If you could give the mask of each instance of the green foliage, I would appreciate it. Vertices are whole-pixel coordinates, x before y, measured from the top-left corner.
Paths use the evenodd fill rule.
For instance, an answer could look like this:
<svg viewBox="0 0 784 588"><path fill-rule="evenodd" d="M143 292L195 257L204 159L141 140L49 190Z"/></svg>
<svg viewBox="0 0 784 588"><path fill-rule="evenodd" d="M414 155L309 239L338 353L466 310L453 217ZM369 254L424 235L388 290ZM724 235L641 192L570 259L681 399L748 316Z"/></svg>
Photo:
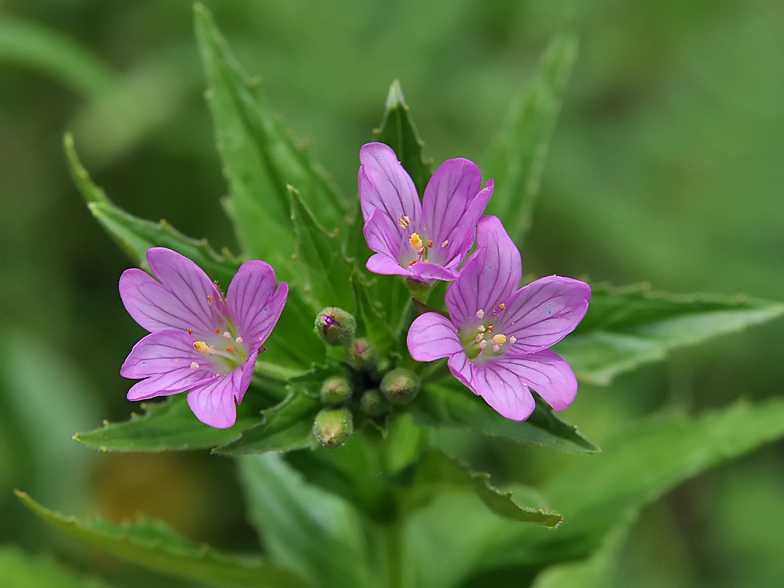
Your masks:
<svg viewBox="0 0 784 588"><path fill-rule="evenodd" d="M60 530L101 551L164 574L210 582L226 586L244 586L256 588L304 588L310 585L292 572L272 565L257 557L242 557L222 555L206 545L199 545L186 540L162 522L145 519L136 522L119 525L100 519L79 521L73 517L65 517L49 510L38 504L25 493L17 491L18 499L38 516Z"/></svg>
<svg viewBox="0 0 784 588"><path fill-rule="evenodd" d="M564 517L556 512L533 508L519 503L513 496L513 492L503 492L489 483L490 474L472 471L467 464L449 457L439 450L430 450L423 453L416 468L412 493L407 499L418 508L431 501L443 492L453 490L469 490L478 496L488 509L503 519L554 528L559 526Z"/></svg>
<svg viewBox="0 0 784 588"><path fill-rule="evenodd" d="M386 104L386 109L380 127L373 131L374 139L391 147L395 152L403 167L411 177L421 198L432 175L432 160L426 160L423 156L424 143L420 138L415 125L409 113L409 108L405 101L399 81L395 79L390 88Z"/></svg>
<svg viewBox="0 0 784 588"><path fill-rule="evenodd" d="M2 546L0 550L0 576L3 580L3 588L107 588L107 584L97 579L84 577L77 574L49 558L29 555L16 548L9 546Z"/></svg>
<svg viewBox="0 0 784 588"><path fill-rule="evenodd" d="M622 288L599 286L593 288L593 294L587 315L574 333L553 348L568 361L580 380L601 385L609 384L615 375L631 370L644 363L664 360L670 350L699 343L718 335L738 331L748 326L765 322L778 317L784 312L784 304L750 299L744 296L735 297L697 294L689 295L674 295L658 292L650 292L644 284Z"/></svg>
<svg viewBox="0 0 784 588"><path fill-rule="evenodd" d="M250 80L237 63L213 21L211 13L198 3L195 9L197 37L209 86L208 101L214 117L219 150L223 159L225 173L231 189L231 197L227 205L246 253L252 258L264 259L284 269L291 266L290 256L295 250L294 237L289 229L289 185L299 190L304 201L318 208L323 224L330 229L344 226L346 216L352 208L322 171L312 164L306 151L293 140L272 112L259 92L258 83Z"/></svg>
<svg viewBox="0 0 784 588"><path fill-rule="evenodd" d="M348 588L381 585L378 566L373 566L374 546L368 539L359 516L353 507L341 499L304 483L298 474L286 465L278 455L270 454L239 458L241 478L249 508L250 519L257 528L269 557L278 564L296 570L311 581L313 585L324 587L339 586Z"/></svg>
<svg viewBox="0 0 784 588"><path fill-rule="evenodd" d="M709 412L697 418L691 418L677 412L655 416L629 426L605 444L602 454L590 460L576 460L545 485L541 492L564 516L564 522L555 534L537 534L527 527L514 527L489 520L479 533L485 539L475 546L475 559L465 564L464 573L470 574L480 570L514 567L536 569L559 562L588 557L601 546L612 529L633 519L640 509L687 479L784 436L784 398L772 398L756 405L740 402L724 410Z"/></svg>
<svg viewBox="0 0 784 588"><path fill-rule="evenodd" d="M587 439L573 426L560 419L544 402L537 398L537 407L533 414L527 421L517 422L506 419L494 411L480 398L474 395L455 380L447 387L440 385L430 385L425 388L411 406L414 417L419 423L437 427L445 427L462 429L536 445L552 447L573 453L593 453L599 451L598 447Z"/></svg>
<svg viewBox="0 0 784 588"><path fill-rule="evenodd" d="M518 243L522 241L531 225L535 199L538 193L549 142L560 110L561 103L578 50L578 39L574 33L566 32L554 37L543 58L538 75L529 91L511 109L504 129L496 140L482 169L485 177L494 179L495 189L486 212L502 219L509 234Z"/></svg>
<svg viewBox="0 0 784 588"><path fill-rule="evenodd" d="M322 407L321 403L304 393L292 392L285 400L275 407L263 411L264 421L245 430L239 438L215 449L214 452L225 455L239 455L253 453L263 453L271 451L283 452L306 448L314 448L317 444L313 432L313 420Z"/></svg>
<svg viewBox="0 0 784 588"><path fill-rule="evenodd" d="M218 429L206 426L196 418L188 405L185 394L180 394L161 402L146 402L141 405L146 414L139 416L134 414L129 421L118 423L105 422L103 427L92 431L74 434L74 440L101 451L142 452L181 451L185 450L208 449L221 445L239 437L243 430L261 422L264 418L256 411L251 411L252 402L247 401L240 406L237 423L231 429Z"/></svg>
<svg viewBox="0 0 784 588"><path fill-rule="evenodd" d="M354 267L343 254L339 231L328 232L320 225L311 211L303 201L299 191L289 186L290 210L290 217L296 241L296 257L294 266L300 276L295 283L301 290L302 298L310 302L314 315L327 306L335 306L346 309L353 310L355 302L350 280Z"/></svg>

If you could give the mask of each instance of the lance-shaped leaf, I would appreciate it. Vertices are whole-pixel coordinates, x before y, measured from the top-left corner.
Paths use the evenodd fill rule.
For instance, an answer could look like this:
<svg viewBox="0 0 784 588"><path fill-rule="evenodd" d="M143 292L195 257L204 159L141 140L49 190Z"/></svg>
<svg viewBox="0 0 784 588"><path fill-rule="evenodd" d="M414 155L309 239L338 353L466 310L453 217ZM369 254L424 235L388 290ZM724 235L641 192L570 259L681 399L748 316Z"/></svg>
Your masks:
<svg viewBox="0 0 784 588"><path fill-rule="evenodd" d="M351 311L354 307L355 301L350 279L355 265L348 261L343 253L338 229L329 232L320 225L311 211L303 201L299 191L289 185L290 211L290 219L296 239L296 253L294 261L295 270L300 277L294 283L302 294L302 298L310 302L314 315L324 307L335 306Z"/></svg>
<svg viewBox="0 0 784 588"><path fill-rule="evenodd" d="M523 505L514 498L512 491L502 491L489 483L490 474L472 471L468 464L449 457L439 450L433 449L425 452L415 467L414 481L407 501L409 508L418 508L430 502L443 492L451 489L462 490L469 490L478 496L490 511L507 520L555 528L562 522L563 516L556 512Z"/></svg>
<svg viewBox="0 0 784 588"><path fill-rule="evenodd" d="M330 229L342 226L350 207L347 201L321 170L312 164L305 149L296 143L271 111L260 91L258 82L251 81L241 69L214 23L210 12L198 3L194 8L197 38L209 87L207 97L214 118L218 143L231 193L229 206L241 242L250 257L264 259L285 268L295 248L294 235L290 229L288 185L296 186L302 193L304 200L319 211L322 224Z"/></svg>
<svg viewBox="0 0 784 588"><path fill-rule="evenodd" d="M453 521L444 520L444 510L426 509L412 519L412 537L416 537L416 544L411 546L418 559L417 569L423 586L442 588L459 585L486 585L487 575L501 569L527 576L550 565L586 558L601 546L613 529L632 520L639 510L684 481L722 463L747 453L784 436L784 398L776 397L755 405L741 402L723 410L709 412L695 418L676 413L658 415L632 423L604 444L602 453L590 459L576 459L540 490L542 494L565 518L557 531L545 533L535 527L516 525L485 515L467 500L452 500L448 508L461 510L460 529L470 525L473 537L460 536ZM442 564L430 544L437 545L438 553L456 553ZM737 504L751 517L761 516L747 505Z"/></svg>
<svg viewBox="0 0 784 588"><path fill-rule="evenodd" d="M155 223L132 216L112 203L101 188L95 185L77 157L71 135L66 135L64 142L73 178L93 214L113 239L135 264L149 271L146 260L146 251L152 247L167 247L191 259L205 271L211 278L217 280L225 292L241 262L225 250L223 255L219 255L210 248L206 240L197 240L184 236L165 221ZM305 337L291 338L290 333L309 333L312 328L311 310L296 293L291 292L286 307L268 341L268 351L264 356L266 361L286 366L297 365L309 366L311 362L316 361L325 353L323 347L315 337Z"/></svg>
<svg viewBox="0 0 784 588"><path fill-rule="evenodd" d="M184 538L162 522L142 519L134 523L119 525L100 519L78 521L75 517L65 517L38 504L25 493L16 491L19 500L37 515L55 527L103 552L164 574L227 586L244 586L256 588L306 588L310 585L293 572L270 564L261 558L228 556L217 552L208 546L196 544Z"/></svg>
<svg viewBox="0 0 784 588"><path fill-rule="evenodd" d="M364 526L357 512L350 503L308 484L276 454L246 456L239 458L240 476L249 510L250 519L258 531L267 552L273 562L297 570L317 587L360 588L385 585L384 579L375 575L383 572L383 567L376 562L373 537L377 529Z"/></svg>
<svg viewBox="0 0 784 588"><path fill-rule="evenodd" d="M521 242L530 226L535 199L538 192L549 143L560 109L561 103L577 53L578 41L574 34L567 32L555 37L551 42L542 60L538 75L530 89L511 109L503 131L496 139L482 168L487 177L494 179L496 187L486 212L502 218L512 238L517 242Z"/></svg>
<svg viewBox="0 0 784 588"><path fill-rule="evenodd" d="M264 421L242 432L241 436L235 440L216 448L212 452L227 455L238 455L273 451L284 452L307 448L317 447L317 442L312 432L315 416L322 407L320 402L306 394L295 390L280 404L263 412Z"/></svg>
<svg viewBox="0 0 784 588"><path fill-rule="evenodd" d="M166 247L178 252L192 260L198 265L225 290L240 266L240 262L226 250L220 256L209 246L206 239L198 240L187 237L163 220L157 223L141 219L127 213L112 203L105 193L103 189L93 183L87 171L82 165L76 153L73 138L69 133L64 136L64 144L72 176L93 215L112 238L136 265L148 270L145 254L150 247Z"/></svg>
<svg viewBox="0 0 784 588"><path fill-rule="evenodd" d="M664 360L671 349L699 343L711 337L735 331L776 318L784 313L784 304L747 298L715 295L675 295L649 291L645 284L622 288L595 286L587 314L576 331L553 348L566 359L581 381L603 385L609 384L615 375L634 369L640 364Z"/></svg>
<svg viewBox="0 0 784 588"><path fill-rule="evenodd" d="M357 309L356 315L358 336L366 337L373 341L382 355L386 354L395 344L393 329L390 325L390 318L382 302L373 298L373 287L379 278L370 278L370 284L366 276L356 270L351 277L351 284L354 290ZM391 291L403 287L398 280L394 279L387 285ZM404 299L401 292L399 307L404 307ZM398 315L397 309L393 309L393 314Z"/></svg>
<svg viewBox="0 0 784 588"><path fill-rule="evenodd" d="M245 400L238 408L238 418L236 424L228 429L218 429L205 425L196 418L188 405L185 395L181 394L170 398L163 402L149 402L141 404L146 413L140 416L133 414L130 420L118 423L104 422L104 427L88 432L76 433L73 439L99 451L141 452L182 451L186 450L209 449L226 443L239 437L243 430L262 422L263 418L257 406L253 407L252 394L248 394Z"/></svg>
<svg viewBox="0 0 784 588"><path fill-rule="evenodd" d="M724 410L709 412L697 418L675 413L656 416L634 424L606 443L602 454L588 464L582 459L563 469L541 492L564 514L565 520L556 537L533 537L509 528L498 531L484 548L487 567L515 565L536 566L587 556L599 547L611 529L635 516L641 508L685 480L719 464L744 454L784 436L784 398L777 397L754 405L742 401Z"/></svg>
<svg viewBox="0 0 784 588"><path fill-rule="evenodd" d="M479 397L474 395L455 381L451 387L447 380L436 385L428 385L410 406L415 420L422 424L438 427L456 428L478 432L486 435L502 437L520 442L557 448L571 453L597 453L600 449L580 433L576 427L562 420L542 401L536 396L536 408L529 420L522 422L515 422L501 416L491 408Z"/></svg>
<svg viewBox="0 0 784 588"><path fill-rule="evenodd" d="M432 160L425 160L422 154L424 143L419 137L416 127L410 115L408 106L405 101L399 81L395 79L390 88L386 104L386 108L380 128L373 130L374 139L391 147L395 152L403 167L413 180L418 192L421 197L432 175Z"/></svg>

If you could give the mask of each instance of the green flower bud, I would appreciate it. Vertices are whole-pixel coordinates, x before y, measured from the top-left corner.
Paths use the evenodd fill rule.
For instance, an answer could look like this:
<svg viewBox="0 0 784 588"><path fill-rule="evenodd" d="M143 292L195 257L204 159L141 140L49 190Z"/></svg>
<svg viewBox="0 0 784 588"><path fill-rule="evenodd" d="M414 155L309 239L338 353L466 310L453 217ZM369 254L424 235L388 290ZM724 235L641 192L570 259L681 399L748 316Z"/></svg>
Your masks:
<svg viewBox="0 0 784 588"><path fill-rule="evenodd" d="M385 374L380 385L380 389L384 396L392 402L399 404L408 403L416 397L419 391L421 383L420 378L413 371L403 368L397 368Z"/></svg>
<svg viewBox="0 0 784 588"><path fill-rule="evenodd" d="M348 408L343 407L341 408L326 408L321 410L316 416L313 427L313 433L322 446L331 449L340 447L344 445L353 432L353 416L351 412Z"/></svg>
<svg viewBox="0 0 784 588"><path fill-rule="evenodd" d="M346 356L347 363L353 368L359 371L371 372L377 367L379 355L376 347L371 341L361 338L352 342L347 349Z"/></svg>
<svg viewBox="0 0 784 588"><path fill-rule="evenodd" d="M350 383L346 378L339 376L332 376L324 381L320 389L320 397L323 403L331 405L336 405L342 403L350 397L352 392Z"/></svg>
<svg viewBox="0 0 784 588"><path fill-rule="evenodd" d="M352 341L356 332L356 320L351 314L339 308L333 307L326 307L317 316L315 320L315 326L322 339L330 345L335 346L348 346Z"/></svg>
<svg viewBox="0 0 784 588"><path fill-rule="evenodd" d="M379 417L389 412L389 403L377 388L365 391L360 399L360 409L367 415L371 417Z"/></svg>

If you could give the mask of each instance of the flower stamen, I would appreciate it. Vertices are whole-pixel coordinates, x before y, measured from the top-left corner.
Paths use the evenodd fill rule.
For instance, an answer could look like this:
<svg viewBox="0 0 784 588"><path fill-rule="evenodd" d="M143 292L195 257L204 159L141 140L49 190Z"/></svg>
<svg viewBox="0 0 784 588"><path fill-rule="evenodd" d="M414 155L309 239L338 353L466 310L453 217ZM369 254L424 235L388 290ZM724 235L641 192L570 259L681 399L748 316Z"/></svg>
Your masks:
<svg viewBox="0 0 784 588"><path fill-rule="evenodd" d="M410 245L412 249L419 254L423 247L423 242L419 234L413 232L409 240Z"/></svg>
<svg viewBox="0 0 784 588"><path fill-rule="evenodd" d="M493 342L497 345L501 345L507 342L507 338L505 335L501 334L497 334L493 336Z"/></svg>
<svg viewBox="0 0 784 588"><path fill-rule="evenodd" d="M476 316L477 318L481 319L484 317L484 313L485 314L483 309L479 309L478 311L477 309Z"/></svg>
<svg viewBox="0 0 784 588"><path fill-rule="evenodd" d="M410 222L410 218L406 215L402 215L399 220L398 218L398 223L401 228L401 229L405 229L409 226Z"/></svg>
<svg viewBox="0 0 784 588"><path fill-rule="evenodd" d="M190 368L193 369L199 369L200 365L198 363L194 362L193 361L190 365Z"/></svg>
<svg viewBox="0 0 784 588"><path fill-rule="evenodd" d="M212 305L214 301L213 296L209 295L207 296L208 304L208 305Z"/></svg>

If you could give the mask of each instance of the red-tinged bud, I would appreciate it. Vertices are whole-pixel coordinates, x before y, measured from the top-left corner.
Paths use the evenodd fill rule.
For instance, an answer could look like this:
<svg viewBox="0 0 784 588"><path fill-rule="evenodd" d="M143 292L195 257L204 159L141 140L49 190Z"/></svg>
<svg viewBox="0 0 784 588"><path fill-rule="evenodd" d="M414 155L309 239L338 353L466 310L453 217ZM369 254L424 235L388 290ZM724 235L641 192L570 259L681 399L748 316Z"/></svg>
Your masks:
<svg viewBox="0 0 784 588"><path fill-rule="evenodd" d="M315 320L315 327L322 339L330 345L335 346L348 346L352 341L356 332L356 320L351 314L339 308L333 307L326 307L317 316Z"/></svg>

